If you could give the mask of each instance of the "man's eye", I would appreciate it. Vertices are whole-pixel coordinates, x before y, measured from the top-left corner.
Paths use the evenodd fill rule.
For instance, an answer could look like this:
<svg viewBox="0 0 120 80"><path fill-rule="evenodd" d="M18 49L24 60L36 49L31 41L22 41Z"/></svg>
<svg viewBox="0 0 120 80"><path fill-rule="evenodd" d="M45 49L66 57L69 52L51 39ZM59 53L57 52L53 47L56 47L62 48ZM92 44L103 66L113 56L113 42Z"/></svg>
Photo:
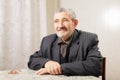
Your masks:
<svg viewBox="0 0 120 80"><path fill-rule="evenodd" d="M63 21L68 21L68 19L63 19Z"/></svg>
<svg viewBox="0 0 120 80"><path fill-rule="evenodd" d="M60 21L56 20L55 19L54 23L58 23Z"/></svg>

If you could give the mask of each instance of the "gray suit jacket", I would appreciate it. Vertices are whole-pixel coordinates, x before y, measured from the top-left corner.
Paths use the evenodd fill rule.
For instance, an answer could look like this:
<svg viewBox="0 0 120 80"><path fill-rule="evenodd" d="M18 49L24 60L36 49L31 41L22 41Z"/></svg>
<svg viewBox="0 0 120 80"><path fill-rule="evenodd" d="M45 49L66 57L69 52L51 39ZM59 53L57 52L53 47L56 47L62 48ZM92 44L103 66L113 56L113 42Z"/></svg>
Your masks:
<svg viewBox="0 0 120 80"><path fill-rule="evenodd" d="M65 75L85 75L100 76L102 73L102 56L98 50L98 42L99 42L96 34L86 32L77 30L75 30L73 36L72 42L69 48L67 59L67 63L61 63L60 60L60 55L61 57L59 50L59 46L57 42L57 38L58 38L56 34L48 35L48 36L43 38L41 45L40 50L36 52L32 55L30 57L28 64L28 66L30 69L37 70L43 67L44 67L44 65L47 61L52 60L56 61L60 63L62 68L62 74Z"/></svg>

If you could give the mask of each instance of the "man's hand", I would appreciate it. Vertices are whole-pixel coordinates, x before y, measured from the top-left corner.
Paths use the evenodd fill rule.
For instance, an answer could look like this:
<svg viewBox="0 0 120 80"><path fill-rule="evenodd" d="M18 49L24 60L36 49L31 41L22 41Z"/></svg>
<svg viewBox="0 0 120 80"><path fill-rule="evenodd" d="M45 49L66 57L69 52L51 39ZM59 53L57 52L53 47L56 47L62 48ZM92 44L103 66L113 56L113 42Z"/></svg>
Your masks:
<svg viewBox="0 0 120 80"><path fill-rule="evenodd" d="M46 61L45 67L49 73L54 75L57 74L61 74L62 73L61 66L58 62L52 61L48 61L47 63Z"/></svg>
<svg viewBox="0 0 120 80"><path fill-rule="evenodd" d="M62 74L61 65L57 62L53 61L50 61L46 62L45 66L44 64L45 68L42 68L35 73L39 75L50 73L48 74L57 75Z"/></svg>

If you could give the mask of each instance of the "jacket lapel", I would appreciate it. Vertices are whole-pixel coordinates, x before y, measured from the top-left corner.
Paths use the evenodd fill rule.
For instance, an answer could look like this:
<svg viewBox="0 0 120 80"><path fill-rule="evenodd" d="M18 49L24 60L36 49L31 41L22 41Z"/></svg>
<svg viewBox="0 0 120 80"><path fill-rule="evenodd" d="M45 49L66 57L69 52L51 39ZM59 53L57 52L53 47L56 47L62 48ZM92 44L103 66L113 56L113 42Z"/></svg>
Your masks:
<svg viewBox="0 0 120 80"><path fill-rule="evenodd" d="M79 42L77 40L76 43L71 45L72 46L68 49L70 49L69 56L69 61L73 61L77 59L76 58L78 52L79 46Z"/></svg>
<svg viewBox="0 0 120 80"><path fill-rule="evenodd" d="M60 49L59 51L60 47L57 42L57 39L54 44L53 42L52 54L52 59L58 62L60 62Z"/></svg>
<svg viewBox="0 0 120 80"><path fill-rule="evenodd" d="M81 43L79 41L80 31L75 30L74 33L72 42L69 49L70 49L69 56L69 61L73 61L76 60L77 54L79 50L78 51L79 47L79 43Z"/></svg>

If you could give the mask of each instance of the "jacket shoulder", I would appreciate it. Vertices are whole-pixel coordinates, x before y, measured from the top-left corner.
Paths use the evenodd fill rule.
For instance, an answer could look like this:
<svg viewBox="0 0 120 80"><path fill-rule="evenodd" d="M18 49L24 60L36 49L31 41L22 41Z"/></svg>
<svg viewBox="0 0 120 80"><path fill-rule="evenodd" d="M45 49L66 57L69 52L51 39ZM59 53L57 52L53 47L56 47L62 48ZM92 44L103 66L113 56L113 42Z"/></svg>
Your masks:
<svg viewBox="0 0 120 80"><path fill-rule="evenodd" d="M82 30L79 36L81 38L87 39L91 39L98 38L97 34L95 33L83 31Z"/></svg>
<svg viewBox="0 0 120 80"><path fill-rule="evenodd" d="M93 36L97 36L97 34L95 33L83 31L81 31L81 35L84 36L88 36L92 37Z"/></svg>
<svg viewBox="0 0 120 80"><path fill-rule="evenodd" d="M79 34L77 38L78 41L79 39L79 42L83 44L83 43L87 44L91 42L97 41L98 43L99 39L98 41L98 37L96 33L93 33L85 31L79 30L79 32L78 30ZM78 39L78 37L79 37L79 38Z"/></svg>
<svg viewBox="0 0 120 80"><path fill-rule="evenodd" d="M48 35L43 38L44 40L51 41L55 40L57 37L57 35L55 34L50 34L52 35Z"/></svg>
<svg viewBox="0 0 120 80"><path fill-rule="evenodd" d="M45 47L45 44L47 46L52 45L52 43L56 40L57 36L56 34L53 34L43 37L42 41L42 45L43 43Z"/></svg>

